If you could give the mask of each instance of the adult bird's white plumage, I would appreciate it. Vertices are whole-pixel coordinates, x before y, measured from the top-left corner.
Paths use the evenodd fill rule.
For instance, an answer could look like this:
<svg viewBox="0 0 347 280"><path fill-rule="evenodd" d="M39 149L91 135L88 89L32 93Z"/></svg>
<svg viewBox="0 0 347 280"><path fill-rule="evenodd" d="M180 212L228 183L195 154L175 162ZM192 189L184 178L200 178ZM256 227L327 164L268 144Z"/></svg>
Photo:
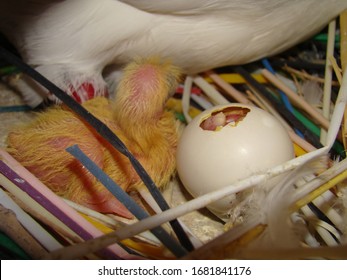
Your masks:
<svg viewBox="0 0 347 280"><path fill-rule="evenodd" d="M341 0L202 0L187 1L181 0L168 1L154 0L144 1L124 0L120 1L112 0L36 0L30 1L18 0L0 2L0 29L16 47L26 62L36 67L38 71L70 93L79 89L82 83L90 83L98 94L103 94L105 87L105 75L111 73L137 56L144 56L156 55L169 58L188 73L195 73L221 66L228 65L242 64L283 51L317 32L347 7L347 1Z"/></svg>

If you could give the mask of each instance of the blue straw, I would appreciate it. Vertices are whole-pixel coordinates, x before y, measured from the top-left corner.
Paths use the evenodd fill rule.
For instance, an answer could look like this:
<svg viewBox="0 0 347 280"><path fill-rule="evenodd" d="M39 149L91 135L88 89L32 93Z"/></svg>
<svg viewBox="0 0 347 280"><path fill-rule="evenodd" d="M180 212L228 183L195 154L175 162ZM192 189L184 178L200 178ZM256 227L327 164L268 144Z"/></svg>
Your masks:
<svg viewBox="0 0 347 280"><path fill-rule="evenodd" d="M33 109L29 106L25 105L15 105L11 106L0 106L0 113L14 112L18 112L29 111Z"/></svg>
<svg viewBox="0 0 347 280"><path fill-rule="evenodd" d="M278 90L280 94L281 98L282 101L284 105L288 110L289 111L294 114L294 109L291 103L290 102L289 98L287 96L283 91L279 90ZM276 73L268 60L269 59L264 58L263 60L262 58L262 63L265 68L270 72L275 75ZM295 132L302 138L304 138L304 135L297 129L295 129Z"/></svg>

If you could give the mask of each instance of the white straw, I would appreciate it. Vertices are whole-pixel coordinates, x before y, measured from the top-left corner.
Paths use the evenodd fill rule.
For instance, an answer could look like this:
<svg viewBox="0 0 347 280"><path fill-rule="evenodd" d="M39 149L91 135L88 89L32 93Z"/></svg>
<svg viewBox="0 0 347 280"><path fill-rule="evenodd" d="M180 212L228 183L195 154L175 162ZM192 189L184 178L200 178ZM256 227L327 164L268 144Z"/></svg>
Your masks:
<svg viewBox="0 0 347 280"><path fill-rule="evenodd" d="M335 37L336 21L334 20L329 23L328 32L327 50L326 54L325 75L323 101L323 116L329 120L330 116L331 91L332 81L332 75L333 73L332 68L332 64L328 57L330 57L334 55L334 47ZM321 132L320 139L321 142L324 146L326 143L326 137L327 131L323 128L321 128Z"/></svg>
<svg viewBox="0 0 347 280"><path fill-rule="evenodd" d="M213 105L218 105L229 104L230 102L220 93L212 86L207 82L202 77L197 75L193 77L193 82L201 88L212 101L215 104Z"/></svg>

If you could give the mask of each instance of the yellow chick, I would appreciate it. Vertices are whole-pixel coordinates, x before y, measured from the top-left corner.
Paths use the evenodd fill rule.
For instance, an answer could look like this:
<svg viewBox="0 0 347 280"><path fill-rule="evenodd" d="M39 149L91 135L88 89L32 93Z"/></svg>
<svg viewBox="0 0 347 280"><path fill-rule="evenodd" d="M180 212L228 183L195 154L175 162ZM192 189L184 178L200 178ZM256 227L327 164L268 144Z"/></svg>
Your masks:
<svg viewBox="0 0 347 280"><path fill-rule="evenodd" d="M97 134L93 128L63 105L53 107L44 112L38 114L32 122L16 128L8 134L8 150L22 165L28 169L57 194L100 212L117 214L129 218L133 215L91 174L78 161L65 151L67 147L78 144L82 151L87 155L117 183L128 192L135 190L143 190L145 186L131 165L128 159ZM158 187L162 187L166 185L175 171L175 155L178 137L178 129L177 122L172 112L164 110L166 102L177 86L180 75L179 69L167 62L154 58L138 60L129 64L124 70L123 77L119 84L114 101L99 96L82 104L92 114L101 120L117 135L140 162L149 174Z"/></svg>

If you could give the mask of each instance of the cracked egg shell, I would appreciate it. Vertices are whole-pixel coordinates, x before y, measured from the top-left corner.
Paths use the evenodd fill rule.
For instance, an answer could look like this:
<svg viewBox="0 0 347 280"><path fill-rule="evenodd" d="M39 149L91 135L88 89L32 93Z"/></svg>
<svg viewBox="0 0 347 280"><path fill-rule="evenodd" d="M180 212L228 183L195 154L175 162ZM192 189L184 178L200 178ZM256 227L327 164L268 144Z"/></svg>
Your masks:
<svg viewBox="0 0 347 280"><path fill-rule="evenodd" d="M294 154L293 144L287 132L280 122L270 114L259 108L235 103L231 104L216 106L201 113L192 120L185 128L178 144L177 155L177 168L178 174L183 184L194 198L231 184L285 162L293 158ZM233 200L231 196L208 205L210 210L222 219L226 219L227 213L232 207Z"/></svg>

